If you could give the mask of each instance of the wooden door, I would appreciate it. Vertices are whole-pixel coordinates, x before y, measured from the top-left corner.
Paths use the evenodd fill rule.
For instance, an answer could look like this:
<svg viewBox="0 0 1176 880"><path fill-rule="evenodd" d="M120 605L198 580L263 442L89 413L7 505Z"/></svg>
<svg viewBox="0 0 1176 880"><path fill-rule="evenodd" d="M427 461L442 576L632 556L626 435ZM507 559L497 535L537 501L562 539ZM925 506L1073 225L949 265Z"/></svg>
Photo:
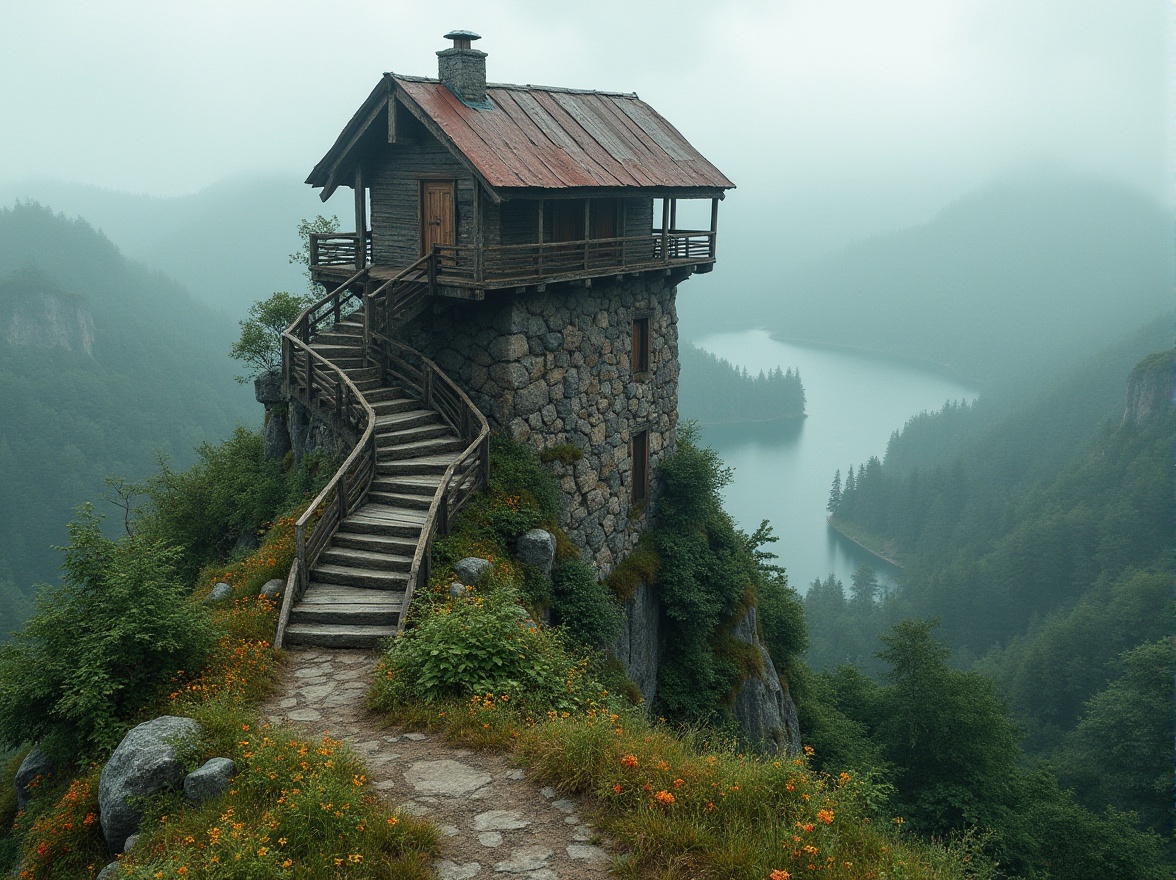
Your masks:
<svg viewBox="0 0 1176 880"><path fill-rule="evenodd" d="M435 245L455 245L454 200L455 183L451 181L423 181L421 185L421 195L422 255L430 253Z"/></svg>

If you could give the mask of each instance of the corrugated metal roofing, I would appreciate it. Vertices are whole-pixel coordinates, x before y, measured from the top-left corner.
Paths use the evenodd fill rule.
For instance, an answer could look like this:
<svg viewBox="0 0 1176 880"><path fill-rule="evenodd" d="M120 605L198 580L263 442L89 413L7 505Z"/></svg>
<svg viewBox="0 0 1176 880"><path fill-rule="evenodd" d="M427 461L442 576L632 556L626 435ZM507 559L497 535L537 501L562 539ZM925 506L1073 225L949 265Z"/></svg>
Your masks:
<svg viewBox="0 0 1176 880"><path fill-rule="evenodd" d="M690 145L674 127L636 95L527 86L488 85L487 94L494 109L480 110L467 106L438 81L392 75L397 86L433 122L489 185L496 189L529 188L612 188L617 187L730 189L735 185Z"/></svg>

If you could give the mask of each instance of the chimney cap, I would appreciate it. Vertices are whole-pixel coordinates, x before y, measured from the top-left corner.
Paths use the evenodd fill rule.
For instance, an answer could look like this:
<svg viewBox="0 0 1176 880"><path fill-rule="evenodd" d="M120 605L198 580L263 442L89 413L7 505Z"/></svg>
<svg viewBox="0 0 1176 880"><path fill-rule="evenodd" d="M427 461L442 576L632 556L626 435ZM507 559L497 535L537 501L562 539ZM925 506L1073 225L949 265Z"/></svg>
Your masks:
<svg viewBox="0 0 1176 880"><path fill-rule="evenodd" d="M469 42L469 41L481 39L480 35L474 32L468 30L458 29L446 33L443 38L453 40L455 44L459 41Z"/></svg>

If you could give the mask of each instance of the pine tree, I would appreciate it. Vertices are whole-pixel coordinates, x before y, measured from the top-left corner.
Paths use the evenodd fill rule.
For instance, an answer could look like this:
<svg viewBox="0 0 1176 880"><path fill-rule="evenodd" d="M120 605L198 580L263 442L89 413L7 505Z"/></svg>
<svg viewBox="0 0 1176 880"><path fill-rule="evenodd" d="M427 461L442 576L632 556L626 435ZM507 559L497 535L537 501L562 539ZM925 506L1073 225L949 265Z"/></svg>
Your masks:
<svg viewBox="0 0 1176 880"><path fill-rule="evenodd" d="M827 511L831 514L835 514L837 507L841 500L842 488L840 470L837 468L832 484L827 505Z"/></svg>

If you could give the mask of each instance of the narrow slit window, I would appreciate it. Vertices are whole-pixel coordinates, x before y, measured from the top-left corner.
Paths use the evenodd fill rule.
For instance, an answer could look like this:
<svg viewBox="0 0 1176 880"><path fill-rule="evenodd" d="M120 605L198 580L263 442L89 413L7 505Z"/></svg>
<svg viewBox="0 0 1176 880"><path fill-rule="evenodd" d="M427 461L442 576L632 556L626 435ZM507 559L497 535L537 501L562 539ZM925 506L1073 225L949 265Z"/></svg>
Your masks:
<svg viewBox="0 0 1176 880"><path fill-rule="evenodd" d="M650 366L650 329L648 317L641 317L633 320L632 345L632 370L635 375L649 372Z"/></svg>
<svg viewBox="0 0 1176 880"><path fill-rule="evenodd" d="M648 434L647 430L632 434L632 485L631 498L634 505L642 503L648 499L649 483L649 455Z"/></svg>

